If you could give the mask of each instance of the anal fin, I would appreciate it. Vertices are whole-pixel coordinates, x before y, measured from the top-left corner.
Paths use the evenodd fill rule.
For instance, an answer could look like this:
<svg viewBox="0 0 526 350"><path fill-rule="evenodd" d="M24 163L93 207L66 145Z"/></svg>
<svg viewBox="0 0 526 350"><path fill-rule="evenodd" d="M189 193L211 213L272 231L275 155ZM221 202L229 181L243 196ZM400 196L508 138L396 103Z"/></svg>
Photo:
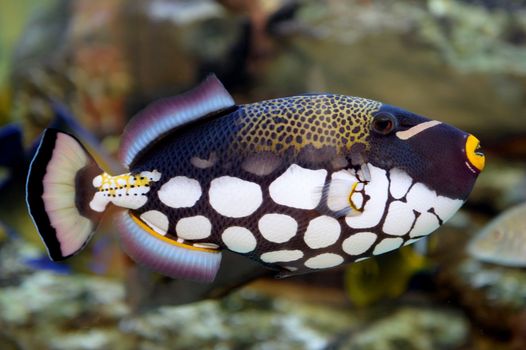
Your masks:
<svg viewBox="0 0 526 350"><path fill-rule="evenodd" d="M176 242L169 239L155 232L132 213L126 212L119 213L117 219L122 247L131 258L137 262L155 271L167 276L174 278L181 278L208 283L213 281L220 266L221 258L221 252L216 250L203 248L198 248Z"/></svg>

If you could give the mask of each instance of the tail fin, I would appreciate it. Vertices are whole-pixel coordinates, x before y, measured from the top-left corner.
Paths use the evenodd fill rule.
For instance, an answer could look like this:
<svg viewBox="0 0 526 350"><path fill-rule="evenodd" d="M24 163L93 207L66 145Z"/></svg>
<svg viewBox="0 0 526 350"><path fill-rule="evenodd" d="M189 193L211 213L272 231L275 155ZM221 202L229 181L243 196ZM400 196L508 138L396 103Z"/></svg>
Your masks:
<svg viewBox="0 0 526 350"><path fill-rule="evenodd" d="M30 214L52 260L56 261L65 259L77 253L87 244L100 220L101 214L95 212L89 208L88 204L94 193L94 189L91 182L94 177L102 172L93 159L74 136L53 129L47 129L44 133L36 153L31 163L26 186L26 199Z"/></svg>

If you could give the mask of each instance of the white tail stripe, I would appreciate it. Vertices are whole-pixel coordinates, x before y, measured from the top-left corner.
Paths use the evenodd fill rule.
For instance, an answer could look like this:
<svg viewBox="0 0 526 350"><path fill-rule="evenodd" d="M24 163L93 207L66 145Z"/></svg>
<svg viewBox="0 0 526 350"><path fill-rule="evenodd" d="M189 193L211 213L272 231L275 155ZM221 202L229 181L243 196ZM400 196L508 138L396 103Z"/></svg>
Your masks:
<svg viewBox="0 0 526 350"><path fill-rule="evenodd" d="M425 130L440 124L442 122L433 120L431 121L424 122L412 127L409 129L404 131L400 131L396 133L396 135L399 139L406 140L420 133Z"/></svg>

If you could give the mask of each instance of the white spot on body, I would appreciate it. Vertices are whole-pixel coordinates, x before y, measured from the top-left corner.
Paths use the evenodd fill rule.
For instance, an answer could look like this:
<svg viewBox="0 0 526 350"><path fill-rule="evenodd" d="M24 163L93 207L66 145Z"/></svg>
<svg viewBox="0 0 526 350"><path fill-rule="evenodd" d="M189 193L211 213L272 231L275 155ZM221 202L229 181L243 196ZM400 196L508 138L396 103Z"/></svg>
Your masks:
<svg viewBox="0 0 526 350"><path fill-rule="evenodd" d="M263 198L261 189L258 184L234 177L228 176L222 176L211 181L209 193L210 205L220 214L229 217L238 218L248 216L258 209L262 203Z"/></svg>
<svg viewBox="0 0 526 350"><path fill-rule="evenodd" d="M415 216L414 212L408 204L398 201L393 201L390 205L387 214L382 230L389 235L402 236L408 233L411 229L415 220Z"/></svg>
<svg viewBox="0 0 526 350"><path fill-rule="evenodd" d="M293 163L281 176L272 182L269 188L270 196L276 203L287 206L300 209L313 209L319 204L322 194L320 189L323 187L327 171L324 169L314 170L303 168Z"/></svg>
<svg viewBox="0 0 526 350"><path fill-rule="evenodd" d="M362 208L364 203L364 199L363 194L356 192L357 193L353 193L351 197L351 200L355 208L360 209Z"/></svg>
<svg viewBox="0 0 526 350"><path fill-rule="evenodd" d="M201 186L197 180L182 176L177 176L172 178L161 187L158 192L159 199L166 205L173 208L179 208L192 207L198 201L202 194Z"/></svg>
<svg viewBox="0 0 526 350"><path fill-rule="evenodd" d="M362 257L357 259L353 262L360 262L368 259L371 257Z"/></svg>
<svg viewBox="0 0 526 350"><path fill-rule="evenodd" d="M298 260L303 257L303 252L299 250L278 250L280 251L275 251L263 253L260 257L262 261L269 263L284 262L289 262Z"/></svg>
<svg viewBox="0 0 526 350"><path fill-rule="evenodd" d="M156 210L152 210L144 212L140 215L140 219L156 232L162 235L164 235L167 233L169 225L169 221L167 216L161 212Z"/></svg>
<svg viewBox="0 0 526 350"><path fill-rule="evenodd" d="M342 256L332 253L324 253L311 258L305 261L305 266L312 269L321 269L333 267L342 264L344 260Z"/></svg>
<svg viewBox="0 0 526 350"><path fill-rule="evenodd" d="M409 235L411 237L426 235L436 230L440 225L438 220L436 216L430 213L426 212L421 214L417 219L415 224Z"/></svg>
<svg viewBox="0 0 526 350"><path fill-rule="evenodd" d="M219 247L220 246L214 243L204 242L200 242L202 243L194 243L193 246L198 248L211 249L218 249Z"/></svg>
<svg viewBox="0 0 526 350"><path fill-rule="evenodd" d="M210 221L207 217L200 215L189 217L181 219L177 222L175 230L178 237L187 240L205 239L211 235L212 225Z"/></svg>
<svg viewBox="0 0 526 350"><path fill-rule="evenodd" d="M378 224L383 216L385 211L385 207L387 199L387 194L389 183L385 171L372 165L369 165L369 169L371 176L371 181L365 188L365 192L370 198L365 205L362 214L355 216L347 216L345 220L348 226L352 228L367 228L372 227Z"/></svg>
<svg viewBox="0 0 526 350"><path fill-rule="evenodd" d="M406 203L399 201L392 202L388 210L386 218L383 227L384 232L391 235L401 236L409 233L410 237L414 237L426 235L437 229L440 224L438 218L434 215L428 212L431 208L444 222L452 216L462 205L463 201L450 199L442 196L437 196L436 192L430 189L425 185L421 183L414 183L406 195L404 192L410 185L410 178L404 173L400 171L395 172L391 171L391 194L396 198L406 197ZM419 213L418 218L413 212Z"/></svg>
<svg viewBox="0 0 526 350"><path fill-rule="evenodd" d="M410 239L406 241L403 245L405 246L410 245L418 241L420 241L421 238L416 238L414 239Z"/></svg>
<svg viewBox="0 0 526 350"><path fill-rule="evenodd" d="M95 177L92 181L93 185L99 189L93 197L89 204L90 208L95 211L99 212L103 212L109 202L116 206L131 209L137 209L141 207L146 203L148 199L146 195L150 190L149 183L158 181L162 174L156 170L152 171L144 171L137 175L133 175L129 173L115 176L104 173ZM135 184L134 177L142 177L144 178L139 184ZM130 185L134 185L133 189Z"/></svg>
<svg viewBox="0 0 526 350"><path fill-rule="evenodd" d="M244 170L255 175L261 176L265 176L270 174L276 170L280 165L282 161L280 157L270 152L261 152L249 156L244 160L241 166Z"/></svg>
<svg viewBox="0 0 526 350"><path fill-rule="evenodd" d="M440 218L444 222L450 219L457 210L461 207L464 202L459 199L453 199L443 196L437 196L436 202L434 206L434 211Z"/></svg>
<svg viewBox="0 0 526 350"><path fill-rule="evenodd" d="M227 248L235 252L242 253L247 253L252 251L256 248L257 242L252 232L247 229L243 227L237 226L234 226L226 228L222 234L222 239Z"/></svg>
<svg viewBox="0 0 526 350"><path fill-rule="evenodd" d="M146 203L148 199L146 195L147 190L146 193L143 189L142 193L139 192L137 196L128 196L124 197L123 190L119 190L116 195L122 194L120 197L112 198L111 202L115 205L121 207L132 209L137 209L141 207Z"/></svg>
<svg viewBox="0 0 526 350"><path fill-rule="evenodd" d="M315 249L324 248L329 246L335 243L338 239L340 235L341 229L339 222L334 218L327 216L320 216L310 221L306 231L304 235L304 241L310 248Z"/></svg>
<svg viewBox="0 0 526 350"><path fill-rule="evenodd" d="M258 222L258 227L261 233L264 238L271 242L278 243L283 243L288 241L297 234L298 224L295 219L287 215L281 214L272 213L264 215Z"/></svg>
<svg viewBox="0 0 526 350"><path fill-rule="evenodd" d="M216 152L212 152L209 157L208 159L203 159L195 156L190 159L191 164L195 167L202 169L206 169L211 167L215 165L218 160L218 156L217 156Z"/></svg>
<svg viewBox="0 0 526 350"><path fill-rule="evenodd" d="M400 199L406 195L413 181L411 177L405 172L399 169L395 168L390 170L389 174L390 180L390 192L392 196L396 199Z"/></svg>
<svg viewBox="0 0 526 350"><path fill-rule="evenodd" d="M99 175L97 176L93 179L92 183L94 187L99 187L103 185L102 178L102 177L103 176ZM106 189L108 186L109 185L105 185Z"/></svg>
<svg viewBox="0 0 526 350"><path fill-rule="evenodd" d="M347 254L352 255L359 255L366 252L373 244L377 240L377 235L371 232L360 232L355 234L354 234L349 237L342 242L342 248Z"/></svg>
<svg viewBox="0 0 526 350"><path fill-rule="evenodd" d="M141 176L146 178L150 179L150 181L156 182L160 180L161 176L161 174L159 171L155 170L151 171L144 171L140 173Z"/></svg>
<svg viewBox="0 0 526 350"><path fill-rule="evenodd" d="M414 209L421 213L428 211L436 202L437 198L435 191L431 190L425 185L421 183L415 183L411 188L406 198L408 204Z"/></svg>
<svg viewBox="0 0 526 350"><path fill-rule="evenodd" d="M111 202L111 199L105 197L103 193L101 192L96 192L94 196L90 202L89 205L92 210L99 212L103 212L106 208L107 204ZM147 198L143 198L144 203L138 203L142 205L138 205L137 208L145 204L147 200Z"/></svg>
<svg viewBox="0 0 526 350"><path fill-rule="evenodd" d="M403 242L402 238L396 237L398 238L386 238L377 244L373 252L374 255L379 255L389 251L395 250L401 246Z"/></svg>

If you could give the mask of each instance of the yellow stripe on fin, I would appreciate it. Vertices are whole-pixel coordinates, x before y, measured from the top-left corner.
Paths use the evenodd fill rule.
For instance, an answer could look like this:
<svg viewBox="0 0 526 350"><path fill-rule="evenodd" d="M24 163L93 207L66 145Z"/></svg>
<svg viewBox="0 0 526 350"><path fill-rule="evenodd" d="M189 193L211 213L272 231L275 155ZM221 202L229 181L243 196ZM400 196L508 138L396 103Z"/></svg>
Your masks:
<svg viewBox="0 0 526 350"><path fill-rule="evenodd" d="M190 245L175 241L160 234L156 232L139 218L131 212L129 215L136 224L142 229L150 234L156 238L161 240L165 242L182 248L199 251L211 253L220 253L220 251L216 249L201 248Z"/></svg>

